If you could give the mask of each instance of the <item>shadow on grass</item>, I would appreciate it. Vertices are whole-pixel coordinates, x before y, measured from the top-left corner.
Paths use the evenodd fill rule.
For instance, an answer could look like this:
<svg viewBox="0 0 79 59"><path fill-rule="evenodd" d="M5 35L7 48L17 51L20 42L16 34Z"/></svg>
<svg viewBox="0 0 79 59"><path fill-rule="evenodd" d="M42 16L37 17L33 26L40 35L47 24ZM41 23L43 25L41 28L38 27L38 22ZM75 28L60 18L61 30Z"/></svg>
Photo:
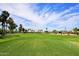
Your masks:
<svg viewBox="0 0 79 59"><path fill-rule="evenodd" d="M6 36L1 36L0 34L0 39L4 39L5 37Z"/></svg>
<svg viewBox="0 0 79 59"><path fill-rule="evenodd" d="M19 37L21 36L19 35L8 34L4 36L1 36L0 34L0 39L6 39L4 38L8 39L7 38Z"/></svg>

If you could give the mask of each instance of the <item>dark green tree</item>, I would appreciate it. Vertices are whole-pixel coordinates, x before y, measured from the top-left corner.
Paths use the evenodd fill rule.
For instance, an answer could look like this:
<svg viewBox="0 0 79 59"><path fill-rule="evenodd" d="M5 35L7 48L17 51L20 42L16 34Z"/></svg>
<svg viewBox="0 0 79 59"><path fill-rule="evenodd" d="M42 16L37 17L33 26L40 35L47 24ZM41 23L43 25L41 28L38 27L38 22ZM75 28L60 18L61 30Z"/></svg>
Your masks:
<svg viewBox="0 0 79 59"><path fill-rule="evenodd" d="M9 24L8 29L9 27L9 29L12 34L15 28L16 30L17 25L16 25L11 17L7 20L7 24Z"/></svg>
<svg viewBox="0 0 79 59"><path fill-rule="evenodd" d="M79 33L79 29L76 27L73 29L74 33L78 35Z"/></svg>
<svg viewBox="0 0 79 59"><path fill-rule="evenodd" d="M57 30L53 30L53 33L57 34L58 31Z"/></svg>
<svg viewBox="0 0 79 59"><path fill-rule="evenodd" d="M21 23L19 26L19 32L22 32L23 31L23 27Z"/></svg>
<svg viewBox="0 0 79 59"><path fill-rule="evenodd" d="M45 32L47 33L48 32L48 28L46 28Z"/></svg>
<svg viewBox="0 0 79 59"><path fill-rule="evenodd" d="M0 16L0 21L2 24L1 23L2 27L2 36L4 36L6 31L5 28L6 30L5 26L6 27L7 18L8 18L10 14L9 15L8 11L2 11L2 14Z"/></svg>

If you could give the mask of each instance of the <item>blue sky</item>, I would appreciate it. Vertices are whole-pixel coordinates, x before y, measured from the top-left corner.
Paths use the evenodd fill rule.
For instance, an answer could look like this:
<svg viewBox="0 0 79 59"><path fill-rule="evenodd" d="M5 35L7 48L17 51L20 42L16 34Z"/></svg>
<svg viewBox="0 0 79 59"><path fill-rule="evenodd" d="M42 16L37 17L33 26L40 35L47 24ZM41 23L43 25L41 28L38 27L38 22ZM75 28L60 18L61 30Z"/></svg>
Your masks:
<svg viewBox="0 0 79 59"><path fill-rule="evenodd" d="M11 3L1 3L0 6L0 15L3 10L7 10L10 14L10 18L11 16L17 25L22 24L24 28L28 29L29 28L36 30L40 29L44 29L45 31L45 28L48 28L48 30L55 30L53 29L60 30L65 30L65 26L66 28L66 30L70 30L75 27L79 27L79 4L77 3L25 3L27 4L23 3L24 4L20 3L15 3L17 4Z"/></svg>

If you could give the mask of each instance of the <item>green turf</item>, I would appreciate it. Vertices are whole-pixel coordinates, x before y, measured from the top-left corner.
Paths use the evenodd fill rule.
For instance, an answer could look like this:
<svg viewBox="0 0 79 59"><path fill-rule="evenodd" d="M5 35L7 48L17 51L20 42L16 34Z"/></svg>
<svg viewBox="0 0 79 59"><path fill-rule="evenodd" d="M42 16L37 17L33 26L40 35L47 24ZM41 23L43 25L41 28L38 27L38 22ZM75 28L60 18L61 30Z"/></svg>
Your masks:
<svg viewBox="0 0 79 59"><path fill-rule="evenodd" d="M0 55L5 56L79 56L79 36L74 35L70 36L66 35L59 35L45 34L40 34L42 33L38 34L32 33L29 33L25 34L16 34L8 35L2 39L0 39Z"/></svg>

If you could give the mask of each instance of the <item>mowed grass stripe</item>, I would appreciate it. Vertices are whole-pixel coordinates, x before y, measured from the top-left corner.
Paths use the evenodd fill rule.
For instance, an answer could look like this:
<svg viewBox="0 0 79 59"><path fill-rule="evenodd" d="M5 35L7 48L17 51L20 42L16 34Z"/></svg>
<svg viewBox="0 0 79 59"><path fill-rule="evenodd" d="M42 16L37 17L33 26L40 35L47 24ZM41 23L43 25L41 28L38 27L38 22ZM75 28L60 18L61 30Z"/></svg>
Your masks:
<svg viewBox="0 0 79 59"><path fill-rule="evenodd" d="M4 40L0 42L0 53L1 51L0 55L12 55L10 56L14 55L17 56L15 55L20 55L27 56L25 55L29 56L28 55L34 56L38 56L38 55L42 56L45 55L43 56L47 55L45 56L59 55L79 55L79 50L78 52L79 48L79 47L77 47L70 43L70 41L79 41L79 36L65 36L67 35L63 36L57 35L43 34L37 34L33 33L35 34L29 33L31 34L16 34L9 36L8 36L5 38L0 40ZM6 51L6 54L1 54L2 52L5 53Z"/></svg>

